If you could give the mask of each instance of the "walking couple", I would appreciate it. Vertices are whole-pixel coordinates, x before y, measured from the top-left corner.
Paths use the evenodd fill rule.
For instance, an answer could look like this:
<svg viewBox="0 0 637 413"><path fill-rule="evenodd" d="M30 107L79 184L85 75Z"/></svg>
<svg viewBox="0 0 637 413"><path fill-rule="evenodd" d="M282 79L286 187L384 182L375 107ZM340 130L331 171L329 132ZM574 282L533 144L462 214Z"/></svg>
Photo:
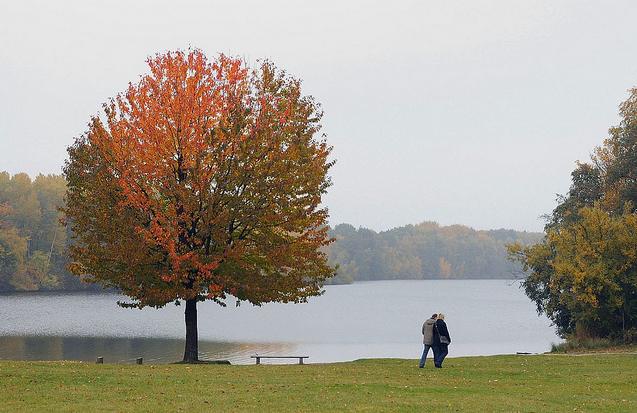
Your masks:
<svg viewBox="0 0 637 413"><path fill-rule="evenodd" d="M438 314L434 314L424 322L422 329L424 348L422 356L420 360L419 367L424 368L429 349L433 349L434 364L436 368L442 368L442 364L448 353L448 345L450 344L451 340L446 324L444 321L444 314L440 313Z"/></svg>

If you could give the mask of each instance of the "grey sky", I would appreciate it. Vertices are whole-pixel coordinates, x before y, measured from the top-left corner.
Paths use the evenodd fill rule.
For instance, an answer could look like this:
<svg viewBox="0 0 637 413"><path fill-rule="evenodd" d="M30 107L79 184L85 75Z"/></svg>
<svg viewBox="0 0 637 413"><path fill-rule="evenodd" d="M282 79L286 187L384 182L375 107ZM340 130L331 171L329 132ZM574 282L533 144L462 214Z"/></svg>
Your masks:
<svg viewBox="0 0 637 413"><path fill-rule="evenodd" d="M432 219L444 224L460 223L480 228L542 229L540 215L553 209L555 194L566 192L575 160L587 160L590 150L604 139L608 127L618 122L617 105L627 97L626 89L637 85L637 1L448 1L171 1L0 1L0 171L59 174L71 139L85 130L89 117L99 111L101 103L146 71L145 57L168 49L198 47L210 55L220 52L242 56L251 62L265 56L304 81L305 92L313 95L324 105L324 130L338 160L332 174L335 184L326 198L334 223L346 222L379 230Z"/></svg>

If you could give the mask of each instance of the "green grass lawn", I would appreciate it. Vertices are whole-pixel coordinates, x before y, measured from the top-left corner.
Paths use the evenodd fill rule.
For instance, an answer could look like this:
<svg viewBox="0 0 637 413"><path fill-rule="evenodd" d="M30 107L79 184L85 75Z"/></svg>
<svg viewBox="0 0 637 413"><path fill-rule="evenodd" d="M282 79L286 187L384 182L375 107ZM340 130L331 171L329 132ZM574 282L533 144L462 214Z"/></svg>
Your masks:
<svg viewBox="0 0 637 413"><path fill-rule="evenodd" d="M433 369L429 361L425 369L417 369L417 360L382 359L330 364L237 366L211 365L102 365L74 362L0 362L0 411L7 411L209 411L403 411L426 412L448 411L567 412L580 411L637 412L637 356L629 353L579 356L561 355L472 357L447 359L443 369Z"/></svg>

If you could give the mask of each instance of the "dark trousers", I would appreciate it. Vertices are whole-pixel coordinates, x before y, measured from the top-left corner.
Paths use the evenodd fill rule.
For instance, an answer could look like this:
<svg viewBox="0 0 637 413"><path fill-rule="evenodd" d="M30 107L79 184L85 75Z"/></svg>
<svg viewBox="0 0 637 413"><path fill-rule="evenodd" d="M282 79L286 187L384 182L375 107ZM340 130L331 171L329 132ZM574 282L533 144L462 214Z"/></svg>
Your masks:
<svg viewBox="0 0 637 413"><path fill-rule="evenodd" d="M448 345L444 344L438 344L440 345L435 345L433 346L434 354L434 363L436 367L441 367L443 362L445 358L448 354Z"/></svg>

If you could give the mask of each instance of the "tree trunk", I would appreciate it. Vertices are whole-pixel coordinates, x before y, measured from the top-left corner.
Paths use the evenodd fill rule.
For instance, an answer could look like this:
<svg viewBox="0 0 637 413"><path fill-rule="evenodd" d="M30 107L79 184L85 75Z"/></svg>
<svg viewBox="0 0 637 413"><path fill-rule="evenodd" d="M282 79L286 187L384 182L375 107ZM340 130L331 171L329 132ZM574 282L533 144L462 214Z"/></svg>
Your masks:
<svg viewBox="0 0 637 413"><path fill-rule="evenodd" d="M194 299L186 300L185 318L186 330L186 341L183 362L190 363L198 362L198 341L197 318L197 298Z"/></svg>
<svg viewBox="0 0 637 413"><path fill-rule="evenodd" d="M624 305L622 309L622 332L625 336L625 311L626 305L624 301Z"/></svg>

